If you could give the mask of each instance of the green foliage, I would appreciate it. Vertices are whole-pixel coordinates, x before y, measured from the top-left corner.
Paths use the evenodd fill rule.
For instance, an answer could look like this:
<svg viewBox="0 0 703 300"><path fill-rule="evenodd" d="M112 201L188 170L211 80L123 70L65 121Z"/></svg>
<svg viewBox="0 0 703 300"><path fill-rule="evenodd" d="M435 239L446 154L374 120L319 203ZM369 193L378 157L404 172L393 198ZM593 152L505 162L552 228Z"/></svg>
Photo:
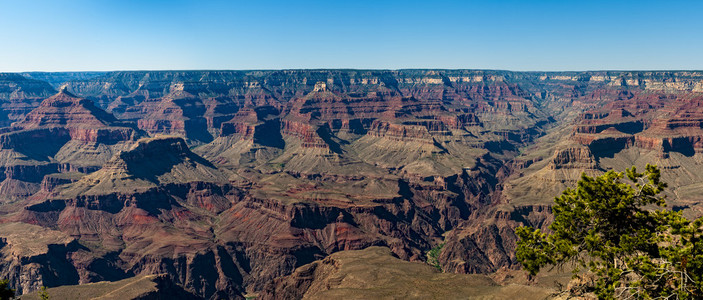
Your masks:
<svg viewBox="0 0 703 300"><path fill-rule="evenodd" d="M545 265L560 266L568 263L573 266L575 290L586 293L593 292L601 299L632 298L650 299L655 298L680 299L703 298L703 218L690 222L679 213L664 209L665 198L659 195L666 187L656 166L647 165L644 173L640 173L633 167L624 173L609 171L595 178L583 175L577 185L576 190L568 189L555 199L553 210L555 221L549 226L550 234L528 227L517 228L518 241L516 257L531 275L536 275ZM630 183L623 182L625 175Z"/></svg>
<svg viewBox="0 0 703 300"><path fill-rule="evenodd" d="M445 244L443 243L432 248L427 254L427 263L434 267L441 272L443 271L440 265L439 260L439 256L441 252L441 251Z"/></svg>
<svg viewBox="0 0 703 300"><path fill-rule="evenodd" d="M9 285L9 280L4 279L6 280L0 280L0 300L6 300L14 298L15 294L15 290L10 288Z"/></svg>
<svg viewBox="0 0 703 300"><path fill-rule="evenodd" d="M50 296L47 290L46 286L42 286L40 290L38 291L38 295L41 300L49 300L50 298Z"/></svg>

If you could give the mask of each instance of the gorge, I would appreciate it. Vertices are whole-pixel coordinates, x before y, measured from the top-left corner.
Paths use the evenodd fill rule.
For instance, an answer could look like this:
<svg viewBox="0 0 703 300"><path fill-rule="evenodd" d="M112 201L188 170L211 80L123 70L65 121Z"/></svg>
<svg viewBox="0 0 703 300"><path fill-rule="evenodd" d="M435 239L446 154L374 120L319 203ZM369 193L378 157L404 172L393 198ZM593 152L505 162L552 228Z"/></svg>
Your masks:
<svg viewBox="0 0 703 300"><path fill-rule="evenodd" d="M44 73L0 73L0 273L22 295L42 288L107 281L140 280L177 288L188 297L211 299L244 299L247 295L300 297L332 271L323 271L336 261L354 261L349 252L381 260L427 261L427 251L441 244L438 266L447 273L494 274L520 269L514 253L516 239L514 228L523 224L543 229L550 220L552 198L577 181L583 171L589 174L651 163L661 167L671 206L689 216L703 216L703 72L679 71L516 72L484 70L408 70L155 71Z"/></svg>

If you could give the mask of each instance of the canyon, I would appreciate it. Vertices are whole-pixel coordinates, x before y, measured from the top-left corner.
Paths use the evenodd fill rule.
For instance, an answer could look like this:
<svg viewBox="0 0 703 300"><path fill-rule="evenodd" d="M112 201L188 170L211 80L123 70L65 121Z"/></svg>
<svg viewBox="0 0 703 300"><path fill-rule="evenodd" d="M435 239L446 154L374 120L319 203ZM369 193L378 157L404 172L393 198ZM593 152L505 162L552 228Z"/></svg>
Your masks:
<svg viewBox="0 0 703 300"><path fill-rule="evenodd" d="M514 293L505 274L517 274L514 227L525 225L543 228L551 221L551 201L563 190L574 185L584 171L588 175L652 163L659 166L668 186L668 205L690 217L703 216L703 71L662 71L522 72L479 70L274 70L270 71L145 71L0 74L0 278L7 278L19 294L33 293L40 288L102 282L142 282L146 293L153 293L153 286L177 287L178 292L193 298L226 299L293 297L321 298L344 294L339 287L367 288L370 282L348 283L334 278L360 276L350 270L360 264L378 262L389 275L395 267L459 284L473 278L493 288L474 288L482 293ZM439 245L438 266L443 272L473 275L440 274L424 264L428 252ZM547 293L546 287L532 287L536 293Z"/></svg>

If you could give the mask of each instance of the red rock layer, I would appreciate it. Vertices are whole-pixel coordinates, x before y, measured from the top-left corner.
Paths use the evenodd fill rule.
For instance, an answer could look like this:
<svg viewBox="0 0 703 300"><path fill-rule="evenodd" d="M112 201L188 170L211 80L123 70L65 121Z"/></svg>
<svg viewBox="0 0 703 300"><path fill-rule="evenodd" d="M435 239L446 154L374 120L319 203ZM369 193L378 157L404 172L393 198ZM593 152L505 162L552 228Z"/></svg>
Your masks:
<svg viewBox="0 0 703 300"><path fill-rule="evenodd" d="M65 126L74 127L78 126L91 127L102 127L109 126L118 121L114 117L98 108L89 100L79 98L69 93L64 89L59 93L43 101L41 105L25 116L24 119L12 125L23 129L28 129L51 126Z"/></svg>
<svg viewBox="0 0 703 300"><path fill-rule="evenodd" d="M432 137L426 127L422 126L418 126L395 124L384 121L377 120L373 122L367 134L371 136L387 138L396 141L418 141L422 143L431 144L433 143Z"/></svg>
<svg viewBox="0 0 703 300"><path fill-rule="evenodd" d="M629 91L625 93L620 93L615 101L609 102L600 109L587 112L582 114L575 128L573 139L583 145L599 148L607 148L617 144L619 148L635 146L641 148L666 152L673 151L686 152L703 151L703 145L700 141L703 136L703 95L697 93L687 94L679 94L656 92Z"/></svg>
<svg viewBox="0 0 703 300"><path fill-rule="evenodd" d="M320 137L315 128L311 125L295 121L283 120L281 123L282 128L281 133L285 135L293 136L301 140L303 148L316 148L329 149L329 145Z"/></svg>

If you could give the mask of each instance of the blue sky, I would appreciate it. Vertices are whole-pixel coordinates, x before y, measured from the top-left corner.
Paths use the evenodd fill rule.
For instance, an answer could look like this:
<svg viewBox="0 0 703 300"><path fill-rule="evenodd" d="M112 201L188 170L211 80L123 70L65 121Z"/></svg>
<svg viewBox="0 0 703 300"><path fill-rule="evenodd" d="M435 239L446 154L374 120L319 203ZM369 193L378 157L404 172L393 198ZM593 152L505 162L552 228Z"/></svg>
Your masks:
<svg viewBox="0 0 703 300"><path fill-rule="evenodd" d="M600 70L703 69L703 1L615 1L547 1L411 1L336 1L234 1L182 0L157 1L141 0L0 0L0 71L48 71L210 69L358 68L367 69L438 68L504 69L509 70Z"/></svg>

